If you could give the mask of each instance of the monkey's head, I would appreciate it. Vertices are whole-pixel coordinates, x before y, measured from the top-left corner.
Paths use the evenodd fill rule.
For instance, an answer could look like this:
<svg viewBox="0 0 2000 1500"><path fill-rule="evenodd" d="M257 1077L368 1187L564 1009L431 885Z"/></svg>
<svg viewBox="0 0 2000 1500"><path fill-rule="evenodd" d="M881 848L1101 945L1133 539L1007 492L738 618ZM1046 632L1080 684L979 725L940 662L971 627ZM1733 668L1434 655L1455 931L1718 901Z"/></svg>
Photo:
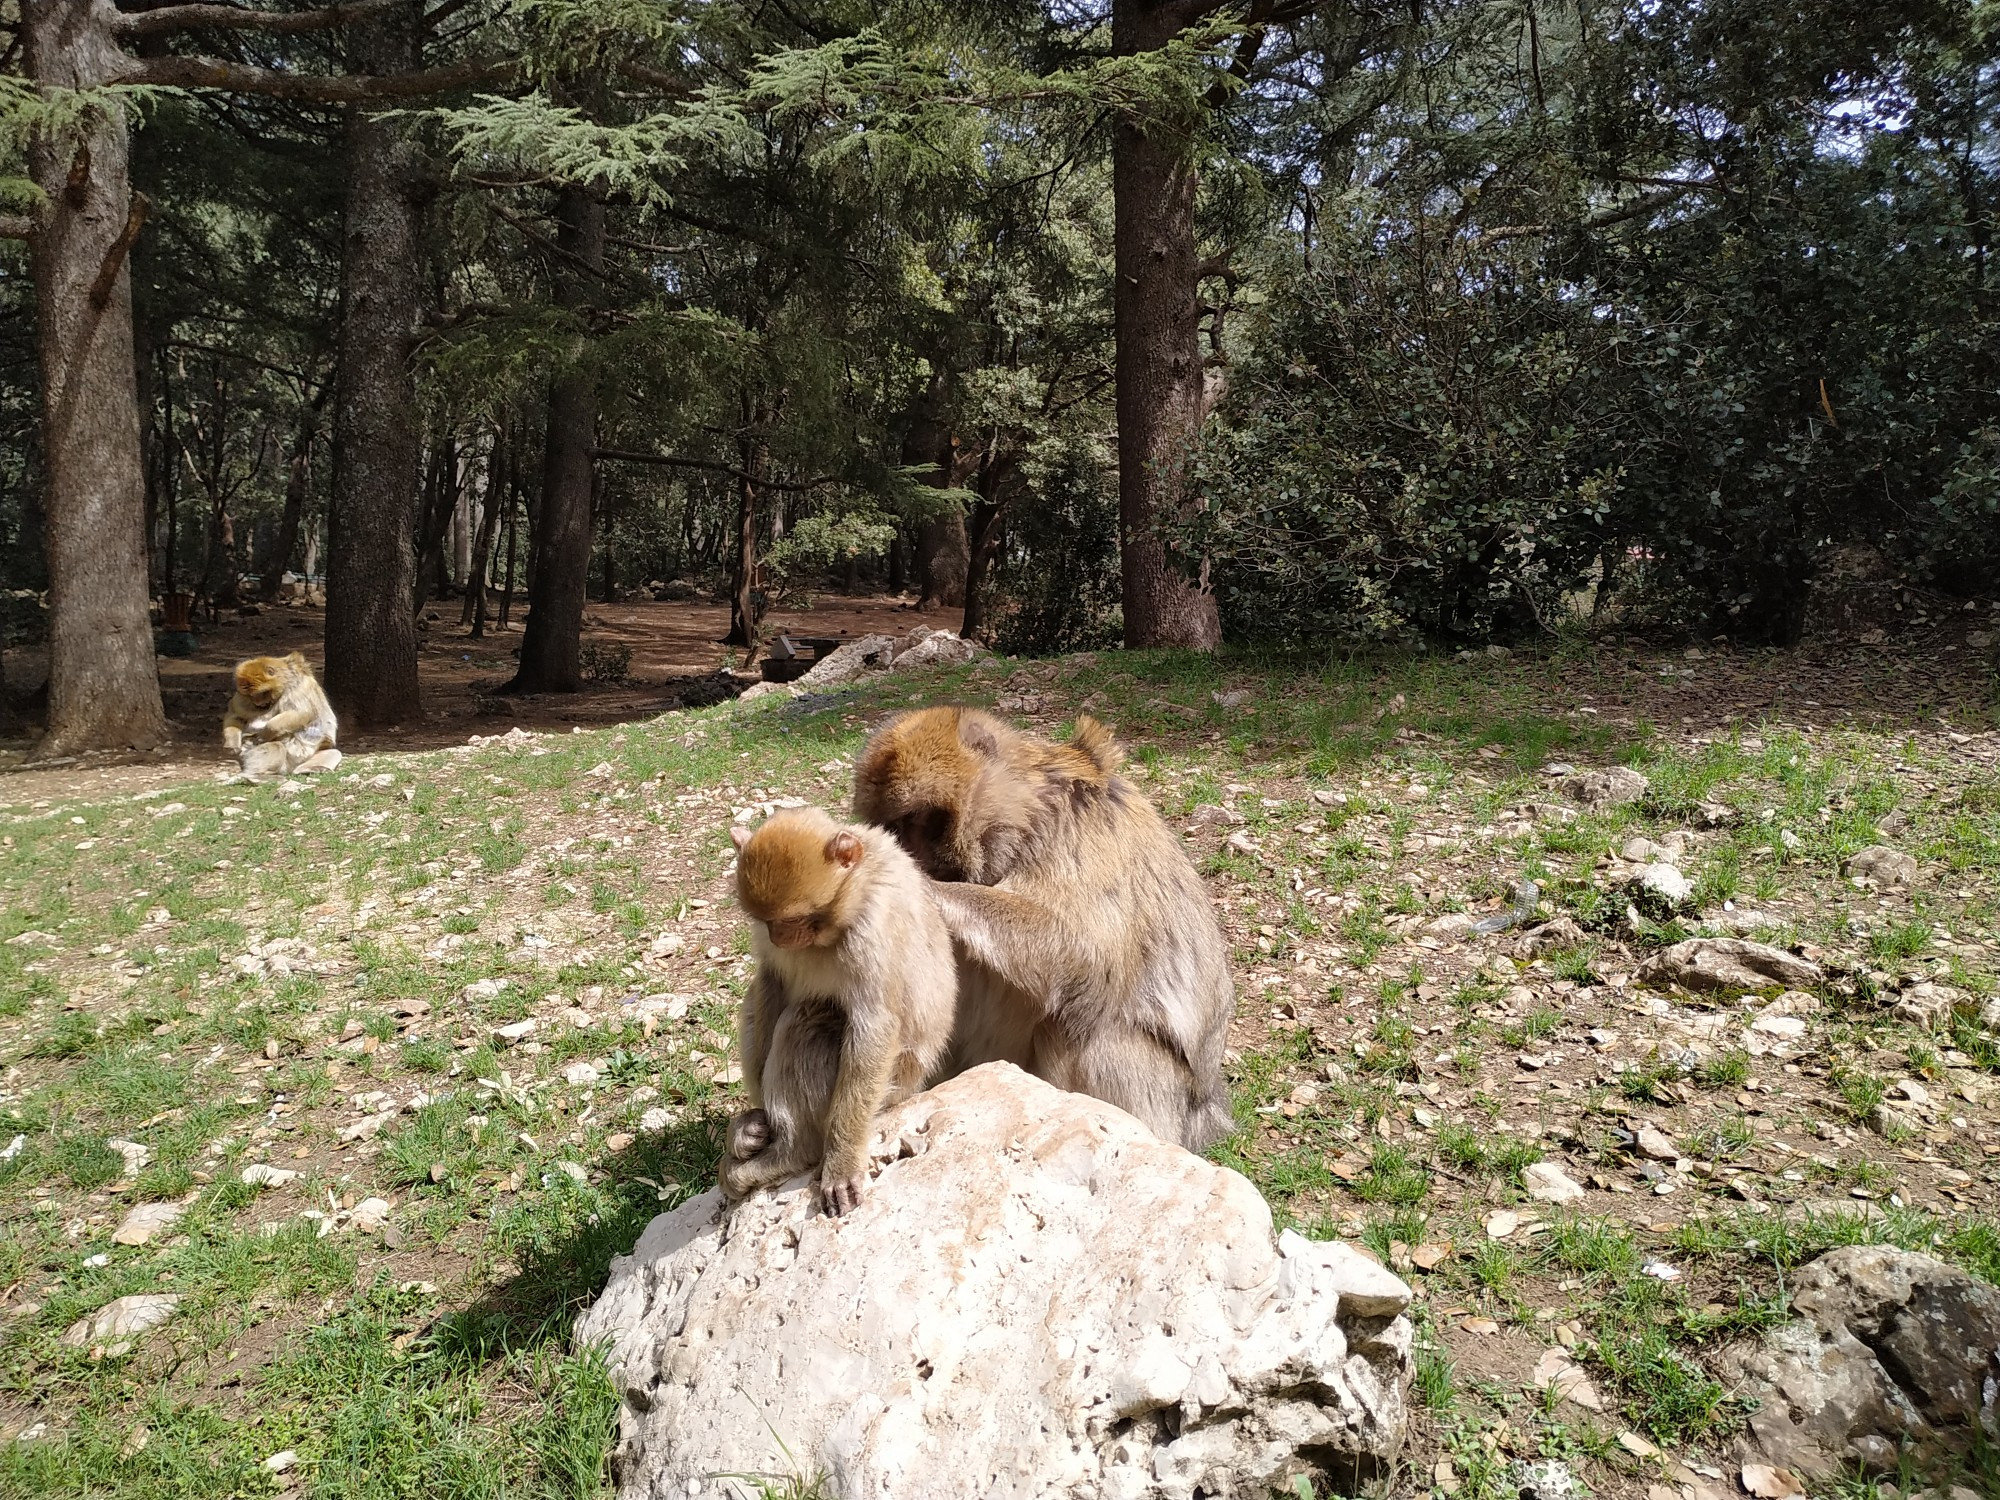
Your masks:
<svg viewBox="0 0 2000 1500"><path fill-rule="evenodd" d="M239 662L235 670L235 686L238 693L259 707L270 707L299 676L308 672L303 655L294 653L286 657L256 657Z"/></svg>
<svg viewBox="0 0 2000 1500"><path fill-rule="evenodd" d="M739 904L753 921L764 925L775 947L791 949L834 945L846 931L858 886L852 880L867 856L862 840L818 808L780 810L754 831L732 826L731 837L738 850L737 885Z"/></svg>
<svg viewBox="0 0 2000 1500"><path fill-rule="evenodd" d="M903 714L875 732L856 765L855 816L889 830L931 878L991 885L1003 879L1016 866L1040 822L1065 799L1105 792L1123 755L1107 729L1087 717L1079 717L1072 742L1061 746L1021 734L991 715L976 709L940 707Z"/></svg>

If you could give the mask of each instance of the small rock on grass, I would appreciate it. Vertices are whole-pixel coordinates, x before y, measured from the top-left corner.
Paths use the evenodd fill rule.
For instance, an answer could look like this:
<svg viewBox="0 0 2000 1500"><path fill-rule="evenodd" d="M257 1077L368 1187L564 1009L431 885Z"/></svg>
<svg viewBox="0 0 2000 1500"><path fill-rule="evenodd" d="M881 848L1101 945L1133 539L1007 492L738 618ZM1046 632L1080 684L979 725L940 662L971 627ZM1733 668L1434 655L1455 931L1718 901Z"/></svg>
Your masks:
<svg viewBox="0 0 2000 1500"><path fill-rule="evenodd" d="M1812 987L1822 982L1825 973L1818 964L1770 945L1738 938L1696 938L1682 941L1660 951L1641 965L1637 976L1641 983L1653 986L1677 985L1687 990L1724 993Z"/></svg>
<svg viewBox="0 0 2000 1500"><path fill-rule="evenodd" d="M1919 873L1917 861L1911 855L1884 845L1871 845L1850 856L1842 865L1842 875L1850 879L1868 881L1879 887L1909 886L1915 883Z"/></svg>
<svg viewBox="0 0 2000 1500"><path fill-rule="evenodd" d="M1517 956L1531 960L1545 957L1553 953L1572 950L1585 946L1590 939L1578 923L1568 916L1559 916L1523 934L1514 947Z"/></svg>
<svg viewBox="0 0 2000 1500"><path fill-rule="evenodd" d="M1560 1164L1550 1161L1532 1163L1524 1170L1523 1179L1530 1197L1553 1204L1569 1203L1584 1197L1585 1189L1568 1175Z"/></svg>
<svg viewBox="0 0 2000 1500"><path fill-rule="evenodd" d="M1590 807L1611 807L1641 800L1649 792L1650 784L1646 777L1631 768L1619 766L1597 771L1580 772L1570 778L1565 787L1576 801Z"/></svg>
<svg viewBox="0 0 2000 1500"><path fill-rule="evenodd" d="M186 1210L182 1204L168 1202L138 1204L126 1214L113 1233L112 1242L119 1245L134 1246L144 1245L180 1218Z"/></svg>
<svg viewBox="0 0 2000 1500"><path fill-rule="evenodd" d="M163 1324L173 1316L181 1299L180 1294L134 1294L118 1298L71 1325L60 1338L65 1347L86 1348L103 1341L135 1338Z"/></svg>

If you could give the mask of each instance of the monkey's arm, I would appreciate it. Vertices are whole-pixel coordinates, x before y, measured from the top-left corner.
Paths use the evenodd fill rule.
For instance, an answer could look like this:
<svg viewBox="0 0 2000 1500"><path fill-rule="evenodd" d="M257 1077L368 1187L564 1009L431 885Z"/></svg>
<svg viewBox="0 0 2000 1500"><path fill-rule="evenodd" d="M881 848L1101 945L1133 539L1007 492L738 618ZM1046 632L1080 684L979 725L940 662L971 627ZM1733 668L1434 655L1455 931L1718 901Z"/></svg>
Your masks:
<svg viewBox="0 0 2000 1500"><path fill-rule="evenodd" d="M1056 993L1069 977L1100 967L1102 955L1075 933L1073 926L1049 907L1017 893L969 883L934 882L931 887L952 933L970 957L1042 1007L1044 1016L1052 1008Z"/></svg>
<svg viewBox="0 0 2000 1500"><path fill-rule="evenodd" d="M826 1124L826 1142L821 1174L821 1192L827 1209L838 1217L857 1205L864 1189L868 1162L867 1149L873 1122L890 1085L900 1041L898 1018L907 1010L907 999L891 993L872 1004L850 1008Z"/></svg>
<svg viewBox="0 0 2000 1500"><path fill-rule="evenodd" d="M226 748L233 752L239 750L243 737L243 731L256 715L256 708L238 693L232 696L223 719L223 741Z"/></svg>
<svg viewBox="0 0 2000 1500"><path fill-rule="evenodd" d="M753 976L745 993L739 1020L739 1046L742 1083L753 1108L763 1104L763 1076L773 1034L785 1004L782 988L761 965Z"/></svg>
<svg viewBox="0 0 2000 1500"><path fill-rule="evenodd" d="M260 732L263 736L273 739L283 738L296 734L316 721L318 716L316 710L310 705L278 711L262 721Z"/></svg>

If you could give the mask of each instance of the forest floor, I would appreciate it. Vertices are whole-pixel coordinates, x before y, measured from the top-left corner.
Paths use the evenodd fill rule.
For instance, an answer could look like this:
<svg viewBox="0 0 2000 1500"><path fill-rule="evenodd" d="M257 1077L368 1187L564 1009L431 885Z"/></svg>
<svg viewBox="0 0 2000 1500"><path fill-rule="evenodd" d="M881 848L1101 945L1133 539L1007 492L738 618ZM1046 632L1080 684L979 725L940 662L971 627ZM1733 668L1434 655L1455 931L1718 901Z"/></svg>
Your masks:
<svg viewBox="0 0 2000 1500"><path fill-rule="evenodd" d="M583 642L631 652L623 680L590 682L580 694L496 695L517 668L524 610L518 606L506 630L492 623L479 639L459 622L462 600L437 600L423 612L419 643L419 673L424 721L374 735L342 729L342 748L365 753L428 750L511 729L559 732L647 719L679 706L678 693L688 682L744 665L744 650L720 644L731 619L728 603L631 601L586 606ZM104 791L179 780L190 763L226 767L219 736L236 662L249 656L302 652L318 671L324 655L324 609L301 605L260 605L253 616L225 610L215 622L198 621L196 653L186 658L159 658L164 703L174 734L174 741L146 759L114 754L92 763L37 770L26 762L33 741L0 742L0 772L29 776L30 781L0 787L0 797L39 795L42 787L74 791L79 779ZM904 635L917 626L956 630L961 609L919 609L911 596L818 594L802 606L772 608L771 635L855 636L873 633ZM33 691L47 678L46 650L14 647L6 656L7 683L16 694Z"/></svg>
<svg viewBox="0 0 2000 1500"><path fill-rule="evenodd" d="M1384 1493L1513 1500L1522 1461L1555 1459L1613 1500L1688 1500L1728 1490L1741 1400L1717 1375L1722 1347L1779 1319L1788 1271L1828 1245L1879 1240L1926 1248L2000 1281L2000 1041L1977 1017L2000 979L2000 734L1972 616L1903 643L1750 654L1605 645L1530 657L1393 657L1335 663L1114 653L886 677L829 693L351 761L335 778L242 788L184 766L173 784L59 791L46 778L0 785L0 1496L593 1496L617 1408L599 1368L567 1346L569 1324L649 1217L712 1180L748 944L728 898L729 824L784 795L842 806L868 724L910 702L981 702L1051 733L1082 709L1106 717L1133 748L1132 774L1186 836L1234 944L1239 1003L1229 1062L1240 1128L1212 1154L1256 1180L1282 1224L1360 1238L1416 1287L1420 1346L1412 1443ZM1754 913L1826 968L1827 983L1777 1005L1649 991L1634 975L1649 950ZM1606 859L1628 839L1688 829L1702 803L1727 805L1727 826L1692 828L1682 859L1700 914L1653 921L1611 889ZM1499 909L1525 872L1583 940L1530 960L1514 935L1460 936L1461 917ZM1571 817L1557 771L1622 764L1650 778L1643 800ZM1880 841L1918 858L1917 883L1878 892L1841 879L1844 856ZM165 1325L139 1335L87 1328L98 1309L132 1294L177 1297ZM1534 1389L1534 1367L1562 1347L1590 1376L1601 1411ZM1585 1192L1562 1209L1526 1197L1523 1169L1558 1161ZM1956 989L1961 1003L1922 1025L1896 1009L1925 980ZM1663 1159L1637 1143L1646 1126L1675 1143Z"/></svg>

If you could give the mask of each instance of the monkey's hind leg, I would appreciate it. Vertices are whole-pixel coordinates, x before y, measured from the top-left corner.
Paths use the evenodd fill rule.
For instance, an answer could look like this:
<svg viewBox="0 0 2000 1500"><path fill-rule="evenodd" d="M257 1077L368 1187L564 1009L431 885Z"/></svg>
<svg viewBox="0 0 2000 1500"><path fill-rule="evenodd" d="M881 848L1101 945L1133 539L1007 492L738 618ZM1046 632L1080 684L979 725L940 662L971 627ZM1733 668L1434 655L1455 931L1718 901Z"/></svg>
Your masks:
<svg viewBox="0 0 2000 1500"><path fill-rule="evenodd" d="M338 768L343 759L342 752L333 746L328 746L311 755L293 767L294 774L303 774L323 772L330 772Z"/></svg>
<svg viewBox="0 0 2000 1500"><path fill-rule="evenodd" d="M763 1105L741 1113L731 1121L726 1156L718 1175L724 1193L738 1200L761 1188L772 1187L812 1170L820 1163L824 1147L824 1125L832 1097L846 1021L838 1007L822 1002L808 1002L788 1007L774 1029L762 1079Z"/></svg>

